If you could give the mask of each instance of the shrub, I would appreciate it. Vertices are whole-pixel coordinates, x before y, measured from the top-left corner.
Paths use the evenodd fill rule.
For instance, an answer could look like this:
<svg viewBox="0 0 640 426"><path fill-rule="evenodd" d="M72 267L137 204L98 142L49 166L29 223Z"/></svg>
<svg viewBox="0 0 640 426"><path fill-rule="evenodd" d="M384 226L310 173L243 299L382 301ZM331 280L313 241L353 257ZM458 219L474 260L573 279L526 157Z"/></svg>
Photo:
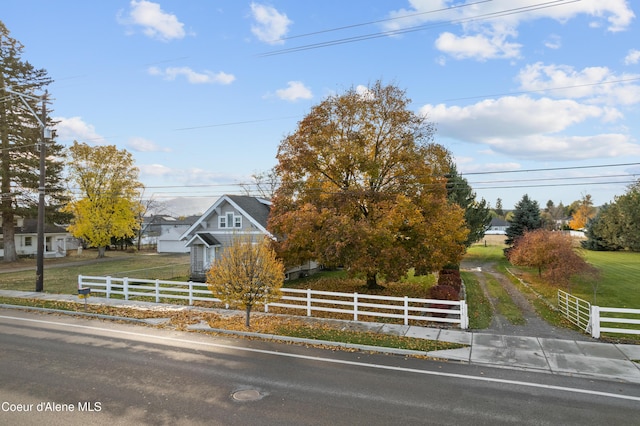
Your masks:
<svg viewBox="0 0 640 426"><path fill-rule="evenodd" d="M439 284L430 288L429 293L429 298L439 300L450 300L455 301L459 300L459 291L452 286L448 285L441 285Z"/></svg>
<svg viewBox="0 0 640 426"><path fill-rule="evenodd" d="M459 294L462 286L462 280L460 274L461 273L457 270L446 269L439 272L438 285L452 286Z"/></svg>

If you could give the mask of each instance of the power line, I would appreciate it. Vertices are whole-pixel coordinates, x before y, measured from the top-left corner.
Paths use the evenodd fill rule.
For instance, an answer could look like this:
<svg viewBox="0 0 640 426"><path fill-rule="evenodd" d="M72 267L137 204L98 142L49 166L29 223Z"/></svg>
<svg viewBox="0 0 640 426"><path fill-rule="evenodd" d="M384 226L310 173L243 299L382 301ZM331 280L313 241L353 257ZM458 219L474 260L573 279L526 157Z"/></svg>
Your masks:
<svg viewBox="0 0 640 426"><path fill-rule="evenodd" d="M256 56L263 57L273 56L332 46L385 37L430 29L445 26L493 19L501 17L554 7L578 2L582 0L555 0L528 6L524 6L500 11L487 13L467 18L455 19L435 24L428 24L410 27L402 29L379 32L316 43L262 53Z"/></svg>
<svg viewBox="0 0 640 426"><path fill-rule="evenodd" d="M573 170L578 169L600 168L609 167L637 166L640 165L639 161L632 163L623 163L600 165L576 166L571 166L550 168L528 169L512 170L490 171L477 172L461 173L460 175L466 176L469 175L478 175L495 174L518 173L523 173L545 171Z"/></svg>
<svg viewBox="0 0 640 426"><path fill-rule="evenodd" d="M478 2L455 5L447 8L436 9L429 11L403 15L394 17L354 24L322 30L285 37L271 41L273 42L284 41L312 36L322 34L371 25L392 21L410 18L423 15L452 10L476 5L493 1L494 0L483 0Z"/></svg>

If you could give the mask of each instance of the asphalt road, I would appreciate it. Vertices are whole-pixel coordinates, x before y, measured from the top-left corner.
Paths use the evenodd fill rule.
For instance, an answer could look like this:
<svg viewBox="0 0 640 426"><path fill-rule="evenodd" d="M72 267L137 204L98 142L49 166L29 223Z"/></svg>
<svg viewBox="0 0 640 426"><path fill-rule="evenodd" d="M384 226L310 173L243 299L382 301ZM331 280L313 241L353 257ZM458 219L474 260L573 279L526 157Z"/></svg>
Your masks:
<svg viewBox="0 0 640 426"><path fill-rule="evenodd" d="M103 321L0 309L0 424L40 425L75 424L110 425L156 424L267 425L415 425L431 424L454 425L470 424L569 425L631 424L640 417L640 387L636 385L473 366L397 356L338 351L269 342L228 338Z"/></svg>

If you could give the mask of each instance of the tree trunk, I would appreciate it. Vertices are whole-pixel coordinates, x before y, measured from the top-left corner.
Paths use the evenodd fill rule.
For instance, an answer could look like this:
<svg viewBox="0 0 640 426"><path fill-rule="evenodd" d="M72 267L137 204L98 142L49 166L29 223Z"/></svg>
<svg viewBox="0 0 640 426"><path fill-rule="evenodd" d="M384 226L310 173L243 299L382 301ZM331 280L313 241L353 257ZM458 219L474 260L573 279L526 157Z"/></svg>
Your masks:
<svg viewBox="0 0 640 426"><path fill-rule="evenodd" d="M13 212L8 211L4 211L2 215L2 223L3 235L4 251L3 260L5 263L16 262L17 260L17 256L15 244L15 232L14 217Z"/></svg>
<svg viewBox="0 0 640 426"><path fill-rule="evenodd" d="M98 258L105 258L106 246L100 246L102 247L98 247Z"/></svg>
<svg viewBox="0 0 640 426"><path fill-rule="evenodd" d="M375 273L369 273L367 274L366 283L367 289L378 289L383 288L382 286L378 285L377 280L377 273L373 272Z"/></svg>
<svg viewBox="0 0 640 426"><path fill-rule="evenodd" d="M246 306L246 311L245 324L246 328L250 328L250 314L252 307L250 304Z"/></svg>

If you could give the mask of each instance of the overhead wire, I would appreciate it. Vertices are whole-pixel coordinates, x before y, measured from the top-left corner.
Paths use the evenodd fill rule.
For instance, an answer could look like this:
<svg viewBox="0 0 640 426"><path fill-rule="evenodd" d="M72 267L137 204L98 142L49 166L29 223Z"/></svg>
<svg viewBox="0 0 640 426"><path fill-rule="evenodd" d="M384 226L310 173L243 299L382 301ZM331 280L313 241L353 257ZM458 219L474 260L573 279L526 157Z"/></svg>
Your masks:
<svg viewBox="0 0 640 426"><path fill-rule="evenodd" d="M497 18L531 11L544 9L579 2L583 0L553 0L551 1L494 12L487 13L471 17L455 19L433 24L426 24L395 30L391 30L349 37L288 48L275 50L256 55L262 57L274 56L338 45L379 38L409 33L456 24L460 24Z"/></svg>

